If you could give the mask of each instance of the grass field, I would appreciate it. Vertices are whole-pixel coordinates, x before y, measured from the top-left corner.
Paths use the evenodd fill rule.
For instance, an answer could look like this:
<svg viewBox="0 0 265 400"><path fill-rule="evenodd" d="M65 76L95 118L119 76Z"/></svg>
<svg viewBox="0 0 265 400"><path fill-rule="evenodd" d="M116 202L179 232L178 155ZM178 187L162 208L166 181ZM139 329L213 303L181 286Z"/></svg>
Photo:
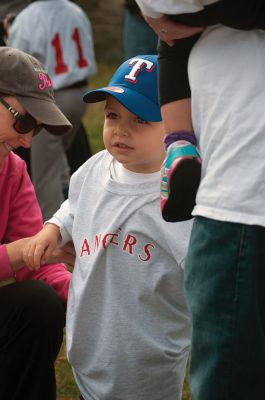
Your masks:
<svg viewBox="0 0 265 400"><path fill-rule="evenodd" d="M59 355L57 359L56 366L57 390L57 400L79 400L79 392L75 384L71 370L71 369L67 360L65 350L65 340L64 342ZM86 128L93 153L100 151L103 147L102 136L104 102L97 103L88 105L87 111L83 121ZM89 89L102 87L106 85L110 79L113 73L117 69L117 64L109 64L99 63L97 75L90 81ZM184 387L183 400L190 400L189 390L187 381L186 379Z"/></svg>

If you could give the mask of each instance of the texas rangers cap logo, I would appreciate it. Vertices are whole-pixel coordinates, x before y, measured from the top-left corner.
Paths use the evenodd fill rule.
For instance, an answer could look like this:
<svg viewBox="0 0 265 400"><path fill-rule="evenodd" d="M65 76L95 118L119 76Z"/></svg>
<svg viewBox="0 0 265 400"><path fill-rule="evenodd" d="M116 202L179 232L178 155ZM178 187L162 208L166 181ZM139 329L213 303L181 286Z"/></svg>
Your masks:
<svg viewBox="0 0 265 400"><path fill-rule="evenodd" d="M136 58L132 58L129 62L128 65L132 67L132 68L129 74L125 75L124 79L128 82L135 83L135 85L138 81L137 82L137 77L140 73L140 72L144 70L147 72L152 72L155 66L153 62L140 58L134 57Z"/></svg>

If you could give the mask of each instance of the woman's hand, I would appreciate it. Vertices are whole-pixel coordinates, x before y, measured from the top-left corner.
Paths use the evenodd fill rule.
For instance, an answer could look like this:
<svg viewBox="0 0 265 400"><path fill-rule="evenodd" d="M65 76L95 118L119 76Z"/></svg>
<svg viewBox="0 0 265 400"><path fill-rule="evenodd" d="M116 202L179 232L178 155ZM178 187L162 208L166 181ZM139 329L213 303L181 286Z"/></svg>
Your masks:
<svg viewBox="0 0 265 400"><path fill-rule="evenodd" d="M6 246L7 252L11 267L14 273L15 273L22 268L25 264L23 257L23 251L25 247L28 243L30 239L31 238L23 238L25 239L20 239L10 243L6 244Z"/></svg>
<svg viewBox="0 0 265 400"><path fill-rule="evenodd" d="M166 42L168 46L173 46L176 39L181 39L189 37L194 35L203 31L205 29L202 27L194 27L182 24L177 23L168 16L164 15L159 18L152 18L148 16L144 16L144 18L149 25L154 31L162 41Z"/></svg>

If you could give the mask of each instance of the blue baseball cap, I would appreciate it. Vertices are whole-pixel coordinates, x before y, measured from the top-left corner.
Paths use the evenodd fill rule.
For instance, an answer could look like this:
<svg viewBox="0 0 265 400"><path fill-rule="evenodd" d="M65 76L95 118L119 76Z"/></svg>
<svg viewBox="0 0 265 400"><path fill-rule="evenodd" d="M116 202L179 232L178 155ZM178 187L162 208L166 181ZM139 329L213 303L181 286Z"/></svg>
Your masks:
<svg viewBox="0 0 265 400"><path fill-rule="evenodd" d="M117 69L109 83L108 86L87 92L83 98L84 102L89 103L93 103L102 101L106 99L106 93L114 97L125 107L131 112L146 121L153 122L159 122L162 120L158 96L158 75L157 71L158 67L156 55L138 55L126 61Z"/></svg>

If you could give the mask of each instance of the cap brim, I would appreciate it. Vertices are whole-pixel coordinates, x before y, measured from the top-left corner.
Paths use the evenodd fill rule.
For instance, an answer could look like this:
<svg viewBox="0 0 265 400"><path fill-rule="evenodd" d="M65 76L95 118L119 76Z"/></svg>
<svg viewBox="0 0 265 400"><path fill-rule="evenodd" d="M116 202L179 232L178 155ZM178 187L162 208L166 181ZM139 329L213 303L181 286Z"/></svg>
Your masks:
<svg viewBox="0 0 265 400"><path fill-rule="evenodd" d="M121 85L112 86L106 87L99 89L93 90L86 93L83 98L83 101L87 103L93 103L103 101L106 99L106 94L113 96L117 100L126 108L131 112L146 121L153 122L160 122L162 119L159 104L153 102L149 99L136 91L128 88Z"/></svg>
<svg viewBox="0 0 265 400"><path fill-rule="evenodd" d="M56 104L50 101L38 99L30 97L22 96L16 96L17 98L25 108L29 114L33 116L37 120L42 123L49 132L55 135L62 135L66 133L72 129L72 125L69 121L64 115L61 111Z"/></svg>

